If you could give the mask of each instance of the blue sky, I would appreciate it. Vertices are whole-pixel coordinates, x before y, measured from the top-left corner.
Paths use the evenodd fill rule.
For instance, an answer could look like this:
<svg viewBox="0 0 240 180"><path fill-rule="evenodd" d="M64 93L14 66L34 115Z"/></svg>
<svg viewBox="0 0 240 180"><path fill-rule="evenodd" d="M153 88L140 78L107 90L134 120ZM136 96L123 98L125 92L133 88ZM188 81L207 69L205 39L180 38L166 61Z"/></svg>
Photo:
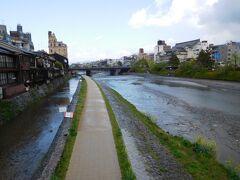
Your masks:
<svg viewBox="0 0 240 180"><path fill-rule="evenodd" d="M24 32L31 32L33 41L35 46L35 50L42 49L48 50L48 41L47 32L50 30L54 32L59 40L62 41L68 45L69 59L71 63L87 61L105 58L115 58L136 53L141 46L148 52L152 52L158 39L166 40L168 44L173 45L178 42L200 38L203 40L207 39L211 43L225 43L231 40L240 41L240 0L120 0L101 0L90 0L86 1L76 0L26 0L22 1L16 0L1 2L0 23L7 25L8 30L15 30L18 23L22 24Z"/></svg>

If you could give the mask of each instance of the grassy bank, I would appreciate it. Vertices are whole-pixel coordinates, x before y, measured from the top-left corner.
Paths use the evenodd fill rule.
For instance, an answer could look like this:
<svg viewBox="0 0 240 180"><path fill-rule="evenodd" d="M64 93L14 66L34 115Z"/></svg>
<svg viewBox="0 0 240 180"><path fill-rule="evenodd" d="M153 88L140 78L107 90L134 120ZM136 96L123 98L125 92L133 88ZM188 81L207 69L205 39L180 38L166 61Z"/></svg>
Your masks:
<svg viewBox="0 0 240 180"><path fill-rule="evenodd" d="M191 62L183 62L179 67L174 73L176 76L181 77L197 78L204 79L220 80L235 81L240 81L240 70L233 67L232 66L218 67L213 70L209 70L206 68L200 67L193 61L189 61Z"/></svg>
<svg viewBox="0 0 240 180"><path fill-rule="evenodd" d="M70 160L76 137L77 133L77 130L79 122L83 109L87 92L87 84L85 80L82 81L82 82L80 91L78 96L78 100L74 114L74 116L72 122L70 130L69 128L69 133L64 149L63 153L59 162L56 168L54 174L53 172L52 179L55 180L64 180L66 175Z"/></svg>
<svg viewBox="0 0 240 180"><path fill-rule="evenodd" d="M199 65L195 60L183 62L177 67L179 68L175 70L168 68L169 64L164 62L160 63L153 63L153 61L142 59L135 63L133 67L131 68L131 72L142 73L151 72L149 73L165 76L169 76L169 75L173 76L182 77L192 78L205 79L217 80L234 81L240 81L240 69L230 65L226 65L225 67L214 66L214 67L210 69Z"/></svg>
<svg viewBox="0 0 240 180"><path fill-rule="evenodd" d="M130 162L129 162L127 153L124 142L123 140L121 131L119 127L114 113L108 100L106 96L99 85L98 86L103 96L108 112L112 127L113 137L114 135L114 140L117 152L118 158L119 163L122 177L123 180L132 180L136 179L135 175L132 169Z"/></svg>
<svg viewBox="0 0 240 180"><path fill-rule="evenodd" d="M135 106L130 103L125 99L116 91L112 90L112 92L115 96L117 101L127 107L129 111L147 127L159 140L161 144L165 145L171 154L181 163L188 173L192 175L194 179L235 179L239 179L236 173L226 168L216 160L215 154L214 143L203 142L206 140L200 139L194 144L180 137L172 136L165 132L156 125L152 120L152 119L143 113L138 111Z"/></svg>

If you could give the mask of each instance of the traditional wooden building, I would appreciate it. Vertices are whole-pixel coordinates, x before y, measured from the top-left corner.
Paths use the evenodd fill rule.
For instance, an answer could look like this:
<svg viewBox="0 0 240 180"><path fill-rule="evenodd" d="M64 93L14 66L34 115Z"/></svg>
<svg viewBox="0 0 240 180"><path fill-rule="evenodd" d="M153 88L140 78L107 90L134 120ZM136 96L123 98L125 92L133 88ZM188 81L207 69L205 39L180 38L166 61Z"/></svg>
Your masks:
<svg viewBox="0 0 240 180"><path fill-rule="evenodd" d="M50 55L44 51L36 51L38 52L27 51L14 46L3 41L0 41L0 99L4 98L8 98L24 92L33 86L38 85L45 83L49 83L53 79L62 76L67 72L68 68L68 60L66 57L56 54Z"/></svg>
<svg viewBox="0 0 240 180"><path fill-rule="evenodd" d="M4 43L0 41L0 98L7 98L21 93L25 91L25 86L22 80L22 77L20 69L21 64L20 66L19 60L21 56L20 55L22 52L17 48L8 44Z"/></svg>

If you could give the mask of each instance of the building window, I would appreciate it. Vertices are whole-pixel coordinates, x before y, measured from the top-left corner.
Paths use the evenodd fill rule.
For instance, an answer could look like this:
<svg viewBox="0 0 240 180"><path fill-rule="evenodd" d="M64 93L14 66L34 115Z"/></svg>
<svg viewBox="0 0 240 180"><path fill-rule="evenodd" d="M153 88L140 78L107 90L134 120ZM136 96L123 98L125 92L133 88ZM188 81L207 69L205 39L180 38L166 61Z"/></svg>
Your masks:
<svg viewBox="0 0 240 180"><path fill-rule="evenodd" d="M16 78L15 73L11 72L12 73L8 73L8 83L12 83L16 82Z"/></svg>
<svg viewBox="0 0 240 180"><path fill-rule="evenodd" d="M0 54L0 67L11 68L15 67L14 66L14 64L13 57L5 56L1 56Z"/></svg>
<svg viewBox="0 0 240 180"><path fill-rule="evenodd" d="M12 57L8 57L7 55L6 60L6 67L11 68L15 67L14 66L13 58Z"/></svg>
<svg viewBox="0 0 240 180"><path fill-rule="evenodd" d="M0 67L5 67L5 58L7 57L3 56L0 55Z"/></svg>
<svg viewBox="0 0 240 180"><path fill-rule="evenodd" d="M7 73L0 73L0 85L8 84L7 83Z"/></svg>

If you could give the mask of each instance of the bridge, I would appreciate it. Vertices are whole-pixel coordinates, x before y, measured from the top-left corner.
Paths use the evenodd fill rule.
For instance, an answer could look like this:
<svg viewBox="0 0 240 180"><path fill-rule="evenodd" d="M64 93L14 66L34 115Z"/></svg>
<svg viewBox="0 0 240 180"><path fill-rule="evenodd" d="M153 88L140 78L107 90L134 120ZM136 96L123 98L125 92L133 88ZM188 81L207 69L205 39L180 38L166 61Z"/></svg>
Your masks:
<svg viewBox="0 0 240 180"><path fill-rule="evenodd" d="M122 73L127 72L132 68L128 67L72 67L71 69L71 67L67 70L73 73L75 73L77 71L86 71L86 75L91 76L93 70L94 71L109 71L110 73L110 75L122 74Z"/></svg>

